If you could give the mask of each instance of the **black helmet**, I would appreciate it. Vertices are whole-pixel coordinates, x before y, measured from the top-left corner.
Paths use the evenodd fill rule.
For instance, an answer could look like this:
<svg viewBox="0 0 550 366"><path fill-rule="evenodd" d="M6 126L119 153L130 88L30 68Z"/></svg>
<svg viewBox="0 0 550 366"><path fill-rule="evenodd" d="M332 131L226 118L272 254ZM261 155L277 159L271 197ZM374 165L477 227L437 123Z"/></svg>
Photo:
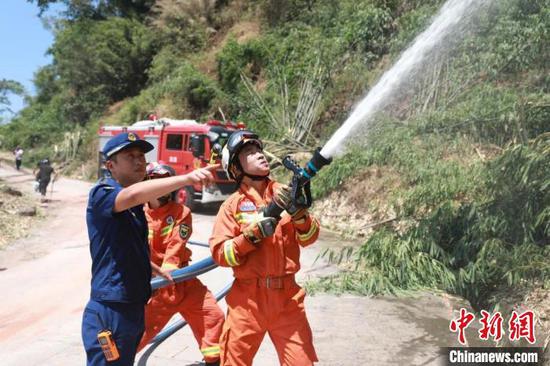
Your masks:
<svg viewBox="0 0 550 366"><path fill-rule="evenodd" d="M256 144L259 148L263 150L263 144L259 138L258 135L250 131L244 130L240 130L233 133L229 138L222 151L222 166L231 179L238 181L242 178L243 173L237 158L240 151L245 145L251 143Z"/></svg>

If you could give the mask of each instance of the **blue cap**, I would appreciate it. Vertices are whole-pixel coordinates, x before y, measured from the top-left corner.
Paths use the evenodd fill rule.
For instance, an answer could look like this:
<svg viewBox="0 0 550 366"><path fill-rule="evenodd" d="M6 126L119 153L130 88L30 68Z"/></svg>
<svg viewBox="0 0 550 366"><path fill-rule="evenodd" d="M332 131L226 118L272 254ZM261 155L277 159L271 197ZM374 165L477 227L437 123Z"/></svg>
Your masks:
<svg viewBox="0 0 550 366"><path fill-rule="evenodd" d="M107 142L103 148L102 153L107 159L124 149L135 147L139 148L145 153L146 153L154 149L154 146L148 142L144 140L139 138L137 134L130 132L120 134L113 137Z"/></svg>

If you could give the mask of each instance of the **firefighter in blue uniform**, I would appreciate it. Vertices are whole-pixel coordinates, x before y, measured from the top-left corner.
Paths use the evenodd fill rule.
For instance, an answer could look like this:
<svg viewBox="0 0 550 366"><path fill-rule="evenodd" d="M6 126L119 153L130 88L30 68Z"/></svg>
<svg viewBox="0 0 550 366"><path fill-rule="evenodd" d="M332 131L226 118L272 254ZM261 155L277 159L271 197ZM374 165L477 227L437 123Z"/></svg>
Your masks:
<svg viewBox="0 0 550 366"><path fill-rule="evenodd" d="M84 310L82 325L82 337L87 356L87 365L133 365L136 351L144 330L144 307L151 294L150 283L152 272L170 279L170 273L151 265L147 237L147 224L143 209L143 204L186 186L198 183L209 184L214 180L211 171L219 166L212 166L197 170L185 175L153 180L144 180L146 165L145 154L153 149L153 145L141 139L133 133L123 133L112 138L107 142L102 151L111 177L101 179L90 191L86 215L92 261L91 297Z"/></svg>

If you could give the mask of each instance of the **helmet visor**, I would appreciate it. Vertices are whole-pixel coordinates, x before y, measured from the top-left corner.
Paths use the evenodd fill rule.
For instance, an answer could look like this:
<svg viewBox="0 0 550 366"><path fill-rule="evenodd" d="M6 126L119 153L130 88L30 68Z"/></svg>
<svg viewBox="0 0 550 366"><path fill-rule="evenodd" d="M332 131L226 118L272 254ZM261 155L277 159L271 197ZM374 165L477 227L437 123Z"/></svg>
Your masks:
<svg viewBox="0 0 550 366"><path fill-rule="evenodd" d="M150 163L146 170L147 175L150 179L167 177L174 176L175 174L174 170L169 166L162 164L154 163Z"/></svg>
<svg viewBox="0 0 550 366"><path fill-rule="evenodd" d="M234 151L240 147L241 147L247 143L252 142L256 143L259 147L263 149L263 147L261 141L259 140L259 136L253 133L241 133L238 139L231 139L228 141L229 145L228 147L229 151Z"/></svg>

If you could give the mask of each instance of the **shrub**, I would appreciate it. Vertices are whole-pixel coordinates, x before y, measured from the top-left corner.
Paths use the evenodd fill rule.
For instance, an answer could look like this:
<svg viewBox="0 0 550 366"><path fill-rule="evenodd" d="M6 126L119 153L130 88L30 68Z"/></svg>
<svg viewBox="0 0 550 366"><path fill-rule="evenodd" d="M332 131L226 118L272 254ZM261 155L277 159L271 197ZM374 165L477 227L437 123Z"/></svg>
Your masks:
<svg viewBox="0 0 550 366"><path fill-rule="evenodd" d="M199 51L205 46L208 38L208 28L212 21L215 5L215 0L183 0L179 1L165 0L158 0L152 9L151 24L158 34L161 47L170 46L173 50L177 50L177 54L182 54Z"/></svg>
<svg viewBox="0 0 550 366"><path fill-rule="evenodd" d="M267 51L262 41L254 40L241 45L233 39L228 41L226 45L217 57L218 69L218 77L221 88L226 92L235 93L241 82L240 74L243 73L254 79L259 75L267 59Z"/></svg>
<svg viewBox="0 0 550 366"><path fill-rule="evenodd" d="M369 3L361 2L358 4L347 3L342 12L340 29L341 35L346 41L352 49L357 49L366 55L367 61L376 59L387 52L387 44L391 33L393 29L393 19L390 10L384 7L378 7Z"/></svg>
<svg viewBox="0 0 550 366"><path fill-rule="evenodd" d="M181 102L186 103L192 116L197 118L211 107L211 101L215 98L218 92L215 83L199 72L189 63L186 63L177 68L175 72L171 74L169 80L166 81L163 86L164 95L172 96L176 101L181 99Z"/></svg>
<svg viewBox="0 0 550 366"><path fill-rule="evenodd" d="M402 232L389 228L376 231L354 255L356 270L345 274L347 286L353 291L375 293L395 293L397 289L437 288L464 296L477 308L495 305L490 302L490 296L495 290L508 286L515 286L526 281L540 281L544 283L550 280L550 209L550 172L543 167L550 165L550 134L544 134L526 145L510 145L501 156L485 165L484 169L473 175L464 170L460 174L480 187L470 187L471 200L456 200L452 194L430 203L422 216L416 215L416 224ZM444 183L431 180L425 181L419 180L416 185L437 190ZM374 272L378 279L375 286L369 278ZM405 201L416 195L412 193L403 195ZM426 168L436 170L431 167L432 161L426 161ZM406 219L407 212L402 212L401 220ZM366 290L364 280L371 284ZM423 199L424 205L430 201Z"/></svg>

